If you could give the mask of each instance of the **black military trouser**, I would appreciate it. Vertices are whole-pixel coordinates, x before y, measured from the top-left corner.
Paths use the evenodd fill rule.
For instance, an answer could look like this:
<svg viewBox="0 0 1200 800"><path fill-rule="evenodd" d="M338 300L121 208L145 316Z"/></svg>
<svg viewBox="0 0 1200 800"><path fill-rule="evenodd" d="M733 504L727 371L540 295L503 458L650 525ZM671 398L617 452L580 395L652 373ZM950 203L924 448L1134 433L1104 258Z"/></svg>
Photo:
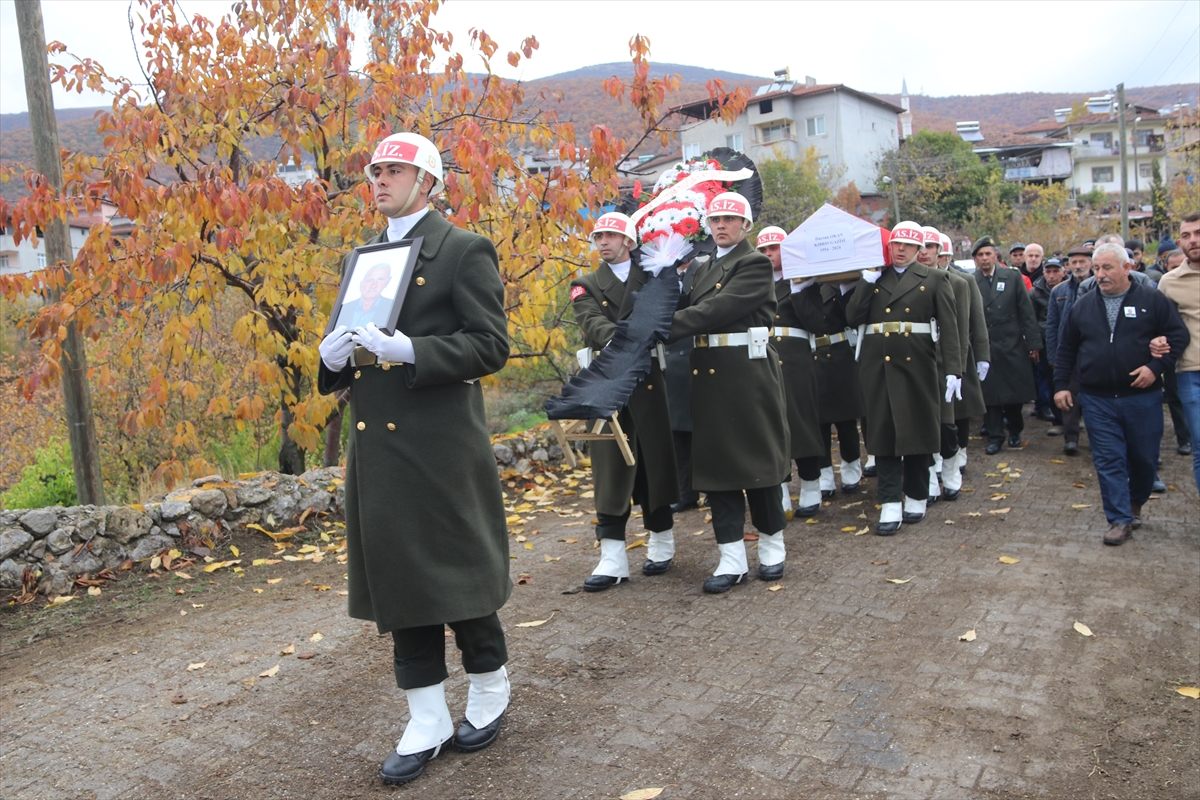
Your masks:
<svg viewBox="0 0 1200 800"><path fill-rule="evenodd" d="M640 506L643 512L643 522L645 529L655 533L670 530L673 526L673 515L669 504L655 509L648 509L649 491L644 458L639 444L637 455L635 478L631 499ZM598 523L596 529L596 539L614 539L625 541L626 527L631 511L630 506L626 506L623 515L614 515L597 512Z"/></svg>
<svg viewBox="0 0 1200 800"><path fill-rule="evenodd" d="M959 429L957 424L942 424L941 429L941 447L939 453L943 458L949 458L955 455L961 446L959 442Z"/></svg>
<svg viewBox="0 0 1200 800"><path fill-rule="evenodd" d="M699 493L692 488L692 480L691 476L692 468L691 458L692 446L692 431L681 431L673 430L672 434L677 466L677 473L680 495L680 502L685 504L699 501Z"/></svg>
<svg viewBox="0 0 1200 800"><path fill-rule="evenodd" d="M438 624L393 630L394 652L394 669L397 686L402 689L414 689L439 684L448 678L445 654L445 625ZM488 673L500 669L508 660L504 633L498 615L494 612L484 617L446 623L454 632L455 643L461 652L464 670L470 674Z"/></svg>
<svg viewBox="0 0 1200 800"><path fill-rule="evenodd" d="M901 502L904 496L915 500L927 500L929 495L929 468L933 465L932 456L927 454L899 456L876 456L876 463L878 480L877 499L880 504Z"/></svg>
<svg viewBox="0 0 1200 800"><path fill-rule="evenodd" d="M742 541L744 537L745 514L746 506L749 505L752 523L760 533L771 535L781 532L786 527L786 519L782 506L782 487L778 484L767 487L742 490L723 490L706 492L708 504L712 512L714 532L718 543L723 544Z"/></svg>
<svg viewBox="0 0 1200 800"><path fill-rule="evenodd" d="M970 418L962 418L955 421L957 443L960 449L966 449L969 443L970 429Z"/></svg>
<svg viewBox="0 0 1200 800"><path fill-rule="evenodd" d="M1070 409L1062 412L1064 432L1064 442L1073 442L1078 443L1080 437L1082 410L1079 400L1080 385L1077 371L1073 371L1068 383L1068 389L1071 393L1072 405Z"/></svg>
<svg viewBox="0 0 1200 800"><path fill-rule="evenodd" d="M796 471L801 480L810 481L815 481L820 478L821 460L819 456L810 456L812 457L799 458L795 459ZM790 472L789 470L788 482L790 482Z"/></svg>
<svg viewBox="0 0 1200 800"><path fill-rule="evenodd" d="M857 420L851 419L830 423L821 423L821 429L825 450L820 464L822 468L832 466L832 429L836 426L841 460L848 463L859 459L861 455Z"/></svg>
<svg viewBox="0 0 1200 800"><path fill-rule="evenodd" d="M987 429L989 441L1001 443L1005 440L1005 426L1007 425L1008 433L1012 436L1018 436L1022 433L1024 425L1022 414L1022 404L1005 404L1001 405L987 405L984 424Z"/></svg>

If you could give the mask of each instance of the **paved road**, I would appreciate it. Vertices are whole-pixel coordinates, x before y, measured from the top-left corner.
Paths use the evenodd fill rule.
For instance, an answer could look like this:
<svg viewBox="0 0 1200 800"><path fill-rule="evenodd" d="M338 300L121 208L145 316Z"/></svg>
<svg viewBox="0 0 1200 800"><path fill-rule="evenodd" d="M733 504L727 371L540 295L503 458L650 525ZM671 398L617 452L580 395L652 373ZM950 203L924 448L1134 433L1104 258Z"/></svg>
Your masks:
<svg viewBox="0 0 1200 800"><path fill-rule="evenodd" d="M1064 459L1040 422L1029 424L1030 446L985 461L975 441L963 499L934 506L926 520L891 539L842 531L874 521L873 495L839 496L812 525L791 523L787 572L777 592L758 580L722 596L703 596L699 584L716 563L716 544L700 510L678 519L676 568L599 595L574 592L594 565L588 500L566 497L524 525L531 550L514 541L513 574L528 576L501 614L509 633L514 699L501 740L486 752L439 756L419 781L399 790L379 786L375 771L401 732L407 708L391 681L390 640L344 615L339 565L280 565L278 584L227 580L204 594L162 597L96 624L7 650L0 693L0 798L514 797L612 798L639 788L665 787L662 798L770 798L1187 797L1200 791L1200 703L1174 693L1178 685L1200 685L1200 508L1186 460L1169 451L1161 475L1179 489L1147 504L1146 527L1122 548L1102 547L1103 517L1089 458ZM447 691L456 717L465 702L465 678L455 667ZM1078 620L1095 632L1089 639L1072 629ZM279 663L274 677L256 677Z"/></svg>

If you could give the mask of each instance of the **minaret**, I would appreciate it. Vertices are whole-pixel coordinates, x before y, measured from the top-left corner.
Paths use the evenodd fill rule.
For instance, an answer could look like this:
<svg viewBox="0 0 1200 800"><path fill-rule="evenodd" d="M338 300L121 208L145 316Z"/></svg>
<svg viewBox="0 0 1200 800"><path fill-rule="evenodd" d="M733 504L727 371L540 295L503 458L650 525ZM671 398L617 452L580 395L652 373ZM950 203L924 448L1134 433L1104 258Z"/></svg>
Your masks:
<svg viewBox="0 0 1200 800"><path fill-rule="evenodd" d="M912 136L912 115L910 109L910 102L907 88L906 79L902 79L902 89L901 93L900 104L903 110L899 116L900 126L901 140L904 140Z"/></svg>

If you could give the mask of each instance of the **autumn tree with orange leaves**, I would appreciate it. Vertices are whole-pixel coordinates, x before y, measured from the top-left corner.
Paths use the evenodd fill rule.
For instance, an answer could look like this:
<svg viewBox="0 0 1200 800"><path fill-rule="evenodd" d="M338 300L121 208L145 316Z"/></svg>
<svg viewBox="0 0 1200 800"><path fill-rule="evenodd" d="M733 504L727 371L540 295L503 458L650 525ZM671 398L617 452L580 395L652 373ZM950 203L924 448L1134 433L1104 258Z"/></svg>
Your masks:
<svg viewBox="0 0 1200 800"><path fill-rule="evenodd" d="M602 125L581 135L547 108L548 98L527 98L521 84L498 79L490 68L501 47L482 30L472 31L468 56L456 52L451 36L436 29L437 2L358 0L243 0L221 21L181 17L177 4L144 0L137 15L148 90L51 44L53 80L66 89L110 91L113 108L98 117L107 153L100 159L64 152L64 192L56 196L35 174L25 174L29 194L8 208L17 236L33 237L40 220L109 202L132 224L132 233L120 236L110 222L95 225L66 285L61 267L1 280L0 291L12 298L62 289L61 300L48 304L24 323L42 355L22 386L27 395L58 380L60 331L70 318L93 340L105 339L104 358L92 359L91 376L98 393L118 389L122 372L143 372L138 395L119 420L128 437L173 421L172 450L157 475L174 480L203 469L195 420L228 419L239 427L273 414L280 428L279 469L302 473L307 453L321 450L323 429L342 412L337 399L314 392L319 342L336 295L341 257L384 225L373 207L363 169L376 142L393 131L415 131L437 142L446 164L446 189L436 205L454 223L485 235L496 244L507 294L513 370L536 365L566 350L566 284L580 270L592 267L584 220L617 197L620 164L637 145L615 137ZM636 74L629 86L611 79L604 88L617 99L627 94L645 122L643 138L669 136L667 101L679 79L649 77L648 40L635 36L630 45ZM744 107L748 92L709 85L722 117L732 120ZM355 27L368 21L370 61L358 69L351 62ZM280 164L311 164L317 179L291 187L280 177ZM218 357L213 341L231 336L245 356L235 364ZM539 47L532 36L503 56L514 67ZM551 155L555 167L530 175L523 154ZM226 330L213 327L232 308L234 322Z"/></svg>

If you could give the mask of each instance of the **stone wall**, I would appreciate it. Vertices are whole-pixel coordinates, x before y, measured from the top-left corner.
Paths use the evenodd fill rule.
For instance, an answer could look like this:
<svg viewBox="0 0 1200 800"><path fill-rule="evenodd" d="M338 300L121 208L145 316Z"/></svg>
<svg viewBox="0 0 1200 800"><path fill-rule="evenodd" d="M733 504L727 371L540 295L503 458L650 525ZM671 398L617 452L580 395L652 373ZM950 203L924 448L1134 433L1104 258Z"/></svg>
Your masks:
<svg viewBox="0 0 1200 800"><path fill-rule="evenodd" d="M229 481L217 474L194 480L191 485L141 505L54 507L0 512L0 590L20 591L26 571L41 593L54 596L71 592L76 578L109 569L128 568L172 548L190 550L225 539L233 528L253 523L275 530L297 524L303 515L327 512L339 519L343 516L344 471L341 467L312 470L297 477L267 471L243 480ZM493 446L499 470L525 472L562 461L563 453L546 425L517 435L496 437Z"/></svg>

